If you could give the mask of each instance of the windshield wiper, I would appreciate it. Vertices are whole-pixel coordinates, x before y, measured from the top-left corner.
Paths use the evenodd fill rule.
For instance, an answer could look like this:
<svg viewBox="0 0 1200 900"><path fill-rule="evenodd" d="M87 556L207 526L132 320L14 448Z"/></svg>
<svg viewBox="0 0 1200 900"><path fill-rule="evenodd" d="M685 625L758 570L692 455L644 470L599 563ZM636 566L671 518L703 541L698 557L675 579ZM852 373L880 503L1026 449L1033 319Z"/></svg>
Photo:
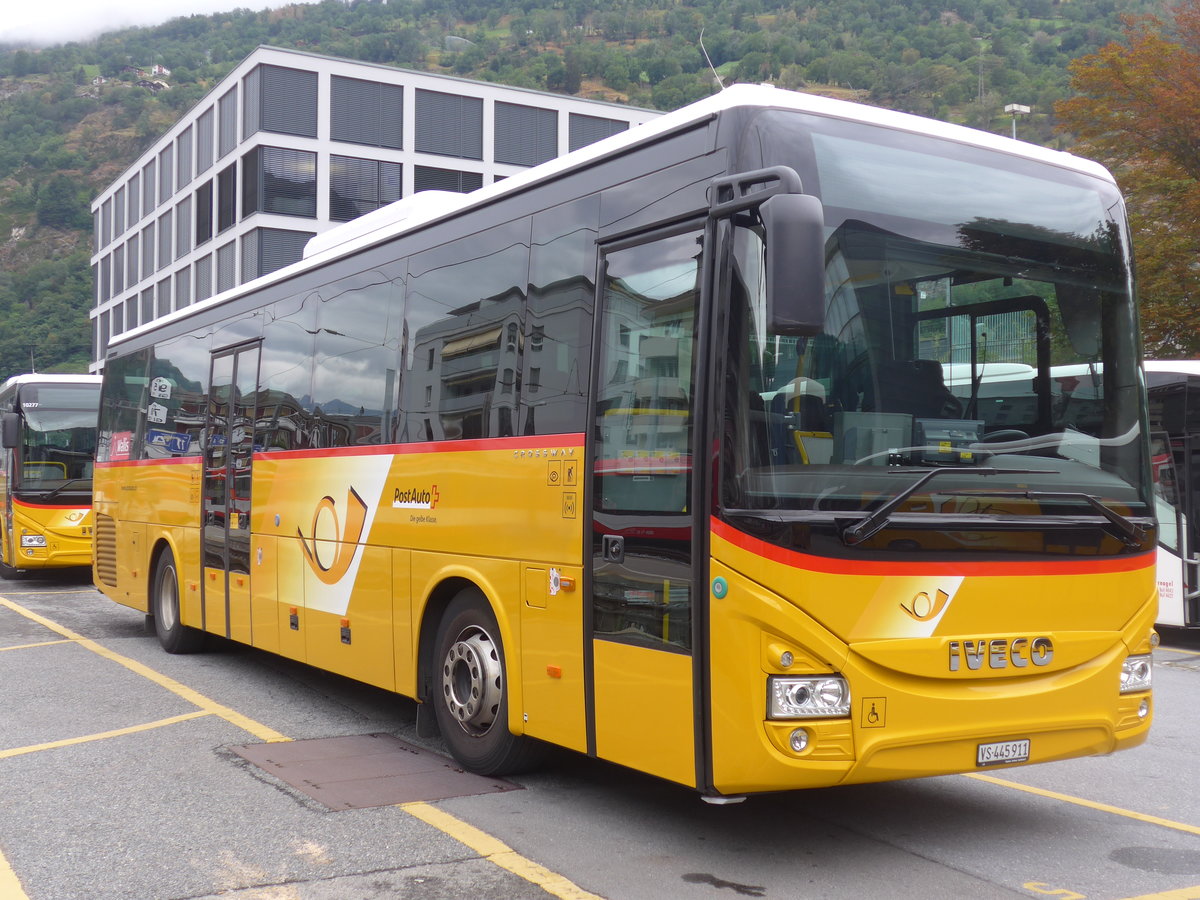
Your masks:
<svg viewBox="0 0 1200 900"><path fill-rule="evenodd" d="M80 483L90 482L90 479L84 478L74 478L66 481L62 484L45 494L43 500L50 500L54 498L70 486Z"/></svg>
<svg viewBox="0 0 1200 900"><path fill-rule="evenodd" d="M1099 497L1081 492L1027 491L997 491L993 492L954 492L958 493L974 493L990 497L1005 497L1035 500L1071 500L1085 503L1097 512L1116 528L1120 540L1127 546L1135 549L1143 546L1148 536L1146 530L1130 518L1119 513L1107 506Z"/></svg>
<svg viewBox="0 0 1200 900"><path fill-rule="evenodd" d="M872 513L855 524L847 527L842 531L841 536L845 543L852 546L860 543L872 537L886 525L892 514L905 501L933 479L939 476L951 473L959 475L967 474L985 477L996 475L1050 475L1058 474L1050 470L1004 469L990 468L967 468L949 467L931 470L896 494ZM1017 492L1012 494L995 494L999 496L1024 496L1024 493ZM946 492L950 494L979 493L951 490ZM989 491L988 496L994 496Z"/></svg>

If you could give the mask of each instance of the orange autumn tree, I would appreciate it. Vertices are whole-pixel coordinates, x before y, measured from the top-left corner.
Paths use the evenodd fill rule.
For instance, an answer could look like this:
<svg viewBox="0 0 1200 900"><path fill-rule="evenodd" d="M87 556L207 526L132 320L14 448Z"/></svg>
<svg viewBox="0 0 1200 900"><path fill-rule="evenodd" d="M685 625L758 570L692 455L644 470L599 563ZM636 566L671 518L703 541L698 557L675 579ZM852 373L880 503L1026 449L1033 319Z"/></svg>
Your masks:
<svg viewBox="0 0 1200 900"><path fill-rule="evenodd" d="M1074 135L1078 153L1101 161L1113 172L1126 195L1137 263L1147 357L1200 356L1200 0L1187 0L1172 8L1169 22L1151 15L1126 19L1124 42L1114 42L1071 64L1073 96L1055 106L1061 129Z"/></svg>

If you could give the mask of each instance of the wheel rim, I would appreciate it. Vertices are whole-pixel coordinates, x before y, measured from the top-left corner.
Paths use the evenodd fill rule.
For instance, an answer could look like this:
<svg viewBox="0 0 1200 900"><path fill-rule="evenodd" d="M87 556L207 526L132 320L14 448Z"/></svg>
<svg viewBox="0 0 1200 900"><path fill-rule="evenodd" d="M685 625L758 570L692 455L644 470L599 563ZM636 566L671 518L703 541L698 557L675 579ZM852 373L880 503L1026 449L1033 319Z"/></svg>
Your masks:
<svg viewBox="0 0 1200 900"><path fill-rule="evenodd" d="M502 668L495 643L487 632L477 627L470 627L462 631L449 649L443 662L442 681L443 699L450 714L466 733L477 736L487 733L495 722L502 696Z"/></svg>
<svg viewBox="0 0 1200 900"><path fill-rule="evenodd" d="M175 627L178 614L178 596L177 585L173 566L166 566L158 583L157 615L164 630L169 631Z"/></svg>

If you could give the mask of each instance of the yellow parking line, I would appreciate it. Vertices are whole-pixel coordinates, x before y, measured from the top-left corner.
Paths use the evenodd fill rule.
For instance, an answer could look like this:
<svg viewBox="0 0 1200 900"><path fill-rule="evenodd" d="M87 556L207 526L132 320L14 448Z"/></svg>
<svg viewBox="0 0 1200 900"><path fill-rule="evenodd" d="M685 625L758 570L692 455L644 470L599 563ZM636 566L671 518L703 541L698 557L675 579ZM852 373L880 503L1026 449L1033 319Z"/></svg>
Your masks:
<svg viewBox="0 0 1200 900"><path fill-rule="evenodd" d="M227 721L266 742L285 741L289 739L280 733L223 705L218 703L135 660L121 655L1 596L0 604L53 631L108 660L115 662L138 674L206 711Z"/></svg>
<svg viewBox="0 0 1200 900"><path fill-rule="evenodd" d="M211 714L238 726L262 740L270 742L289 741L288 737L229 708L217 703L136 661L115 652L1 596L0 604L103 657L119 664L197 705L201 711L154 723L82 738L10 751L0 751L0 758L68 744L120 735ZM518 854L498 839L435 807L423 802L400 805L400 809L462 843L490 862L523 878L562 900L602 900L598 896L585 891L566 878ZM19 882L4 858L0 853L0 900L27 900Z"/></svg>
<svg viewBox="0 0 1200 900"><path fill-rule="evenodd" d="M204 709L195 712L179 715L157 721L95 734L71 738L24 747L0 750L0 759L4 759L35 752L63 747L146 731L188 720L209 716L212 714ZM0 892L0 899L5 896Z"/></svg>
<svg viewBox="0 0 1200 900"><path fill-rule="evenodd" d="M71 642L64 639L64 640L49 641L6 647L0 647L0 652L12 650L18 650L49 646Z"/></svg>
<svg viewBox="0 0 1200 900"><path fill-rule="evenodd" d="M494 837L446 812L425 802L399 804L402 810L454 838L492 863L540 887L550 894L563 900L603 900L596 895L582 889L569 880L522 856Z"/></svg>
<svg viewBox="0 0 1200 900"><path fill-rule="evenodd" d="M1182 823L1068 795L978 773L966 773L966 777L1002 786L1080 806L1191 834L1200 836L1200 826Z"/></svg>
<svg viewBox="0 0 1200 900"><path fill-rule="evenodd" d="M28 900L27 894L25 893L21 884L2 852L0 852L0 897L4 900Z"/></svg>

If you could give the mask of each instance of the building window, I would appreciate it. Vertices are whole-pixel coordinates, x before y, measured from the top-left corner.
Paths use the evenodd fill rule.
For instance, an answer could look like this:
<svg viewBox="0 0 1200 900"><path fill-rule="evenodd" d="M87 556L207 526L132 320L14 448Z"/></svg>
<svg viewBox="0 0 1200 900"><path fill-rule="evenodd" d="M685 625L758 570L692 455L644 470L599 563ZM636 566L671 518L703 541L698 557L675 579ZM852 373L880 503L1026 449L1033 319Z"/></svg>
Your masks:
<svg viewBox="0 0 1200 900"><path fill-rule="evenodd" d="M113 209L114 215L114 237L119 238L125 230L126 199L126 188L123 186L115 192Z"/></svg>
<svg viewBox="0 0 1200 900"><path fill-rule="evenodd" d="M418 89L416 93L416 149L421 152L470 159L482 159L482 99Z"/></svg>
<svg viewBox="0 0 1200 900"><path fill-rule="evenodd" d="M172 258L172 214L170 209L159 217L158 222L158 270L166 267Z"/></svg>
<svg viewBox="0 0 1200 900"><path fill-rule="evenodd" d="M482 174L422 166L416 166L414 172L414 191L419 192L425 190L440 190L466 193L478 189L482 186Z"/></svg>
<svg viewBox="0 0 1200 900"><path fill-rule="evenodd" d="M403 103L403 87L343 77L331 76L331 138L338 141L397 149L402 149Z"/></svg>
<svg viewBox="0 0 1200 900"><path fill-rule="evenodd" d="M284 267L302 259L305 246L315 233L269 228L258 228L246 234L242 240L242 280L246 282Z"/></svg>
<svg viewBox="0 0 1200 900"><path fill-rule="evenodd" d="M162 317L172 312L172 280L169 276L158 282L157 289L157 302L156 317Z"/></svg>
<svg viewBox="0 0 1200 900"><path fill-rule="evenodd" d="M235 86L221 97L218 103L218 111L219 147L218 158L223 157L234 149L237 144L237 90Z"/></svg>
<svg viewBox="0 0 1200 900"><path fill-rule="evenodd" d="M217 266L217 281L216 288L218 293L231 289L236 285L236 242L231 240L217 250L216 256Z"/></svg>
<svg viewBox="0 0 1200 900"><path fill-rule="evenodd" d="M496 162L524 166L533 166L557 156L557 113L553 110L506 103L497 101L494 106L495 121L494 130L494 157Z"/></svg>
<svg viewBox="0 0 1200 900"><path fill-rule="evenodd" d="M317 137L318 75L314 72L261 64L244 79L243 139L259 130L308 137Z"/></svg>
<svg viewBox="0 0 1200 900"><path fill-rule="evenodd" d="M186 186L192 177L193 143L193 135L192 126L190 125L179 134L176 140L176 186L181 189Z"/></svg>
<svg viewBox="0 0 1200 900"><path fill-rule="evenodd" d="M623 121L585 115L575 113L571 113L569 117L569 150L573 151L613 135L628 130L630 124Z"/></svg>
<svg viewBox="0 0 1200 900"><path fill-rule="evenodd" d="M210 253L197 260L194 265L194 277L195 301L199 302L212 296L212 257Z"/></svg>
<svg viewBox="0 0 1200 900"><path fill-rule="evenodd" d="M111 261L110 256L106 255L100 259L99 271L98 300L101 304L107 301L111 298Z"/></svg>
<svg viewBox="0 0 1200 900"><path fill-rule="evenodd" d="M214 161L213 157L214 149L214 111L211 107L199 116L196 122L196 175L200 175L211 167Z"/></svg>
<svg viewBox="0 0 1200 900"><path fill-rule="evenodd" d="M158 158L158 200L159 204L167 202L174 192L175 186L173 178L174 174L174 146L170 144L161 151Z"/></svg>
<svg viewBox="0 0 1200 900"><path fill-rule="evenodd" d="M155 222L151 221L142 231L142 244L141 248L142 262L142 270L141 275L143 279L151 277L156 269L155 263L156 257L155 228Z"/></svg>
<svg viewBox="0 0 1200 900"><path fill-rule="evenodd" d="M112 241L112 216L111 212L112 202L111 198L102 202L100 211L101 231L101 248L106 246Z"/></svg>
<svg viewBox="0 0 1200 900"><path fill-rule="evenodd" d="M126 283L131 287L135 285L140 279L139 258L139 251L140 235L135 232L126 245Z"/></svg>
<svg viewBox="0 0 1200 900"><path fill-rule="evenodd" d="M112 266L113 294L118 295L124 291L125 287L125 254L124 245L114 247L112 254Z"/></svg>
<svg viewBox="0 0 1200 900"><path fill-rule="evenodd" d="M186 267L175 274L175 286L176 308L181 309L191 303L191 269Z"/></svg>
<svg viewBox="0 0 1200 900"><path fill-rule="evenodd" d="M330 159L329 218L336 221L348 221L401 198L402 166L398 163L332 155Z"/></svg>
<svg viewBox="0 0 1200 900"><path fill-rule="evenodd" d="M157 207L157 167L156 158L152 158L142 167L142 215L149 215Z"/></svg>
<svg viewBox="0 0 1200 900"><path fill-rule="evenodd" d="M217 179L217 231L221 232L234 225L237 219L236 212L236 173L237 165L235 161L221 171Z"/></svg>
<svg viewBox="0 0 1200 900"><path fill-rule="evenodd" d="M200 246L211 238L213 234L213 183L211 179L201 185L195 192L195 246Z"/></svg>
<svg viewBox="0 0 1200 900"><path fill-rule="evenodd" d="M136 174L132 176L127 185L128 219L131 224L137 223L142 214L140 203L140 193L139 189L140 175Z"/></svg>
<svg viewBox="0 0 1200 900"><path fill-rule="evenodd" d="M317 185L316 172L316 154L312 152L272 147L257 147L243 157L242 218L258 212L315 218Z"/></svg>
<svg viewBox="0 0 1200 900"><path fill-rule="evenodd" d="M155 318L155 288L152 286L142 291L141 295L140 322L144 323L149 322Z"/></svg>
<svg viewBox="0 0 1200 900"><path fill-rule="evenodd" d="M192 198L189 196L180 201L176 209L176 249L175 258L179 259L192 250Z"/></svg>

